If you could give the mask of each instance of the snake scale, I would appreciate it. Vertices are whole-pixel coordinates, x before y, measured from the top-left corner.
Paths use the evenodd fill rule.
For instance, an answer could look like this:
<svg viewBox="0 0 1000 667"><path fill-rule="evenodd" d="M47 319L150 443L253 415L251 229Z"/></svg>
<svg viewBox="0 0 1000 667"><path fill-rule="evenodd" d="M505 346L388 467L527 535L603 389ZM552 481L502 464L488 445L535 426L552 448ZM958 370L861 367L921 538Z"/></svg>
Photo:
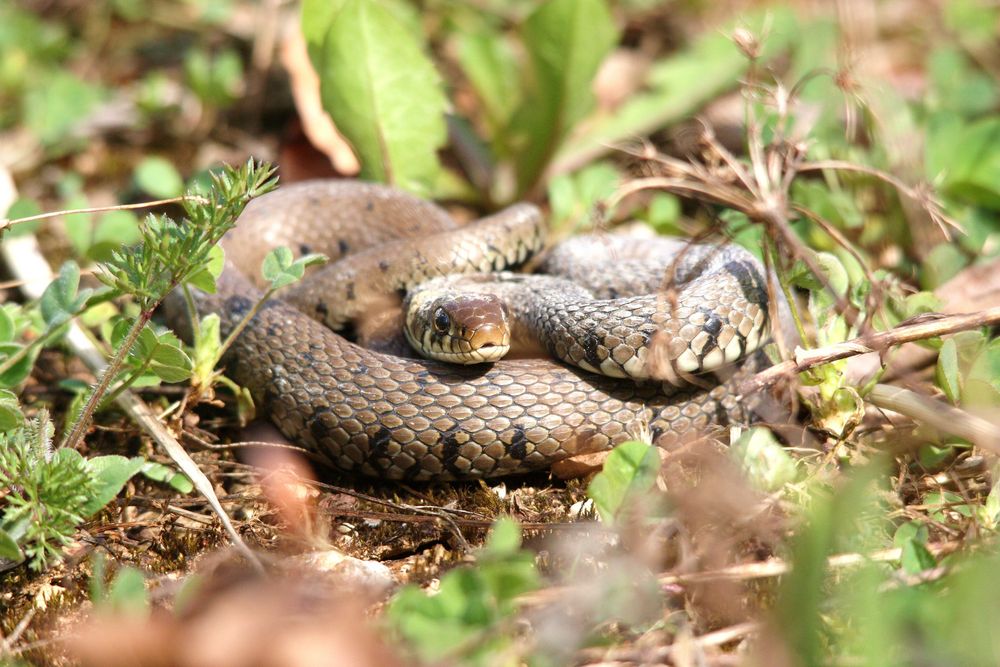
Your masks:
<svg viewBox="0 0 1000 667"><path fill-rule="evenodd" d="M297 254L321 251L336 260L262 308L236 340L227 357L230 377L250 390L257 403L288 438L309 448L336 469L389 479L436 480L494 477L542 469L566 457L603 450L644 433L665 448L709 428L748 420L747 408L733 390L738 377L763 363L758 352L726 381L706 377L696 383L642 382L599 375L545 359L503 360L484 366L462 366L385 354L358 345L315 320L314 316L340 327L372 306L379 309L398 303L409 282L446 274L518 268L542 245L540 213L531 205L518 205L460 229L439 207L385 186L349 181L313 181L291 185L252 201L223 243L228 261L215 294L197 294L199 313L218 312L224 337L251 309L261 293L248 276L259 273L260 262L270 248L286 244ZM758 275L742 282L744 288L759 295L764 281Z"/></svg>

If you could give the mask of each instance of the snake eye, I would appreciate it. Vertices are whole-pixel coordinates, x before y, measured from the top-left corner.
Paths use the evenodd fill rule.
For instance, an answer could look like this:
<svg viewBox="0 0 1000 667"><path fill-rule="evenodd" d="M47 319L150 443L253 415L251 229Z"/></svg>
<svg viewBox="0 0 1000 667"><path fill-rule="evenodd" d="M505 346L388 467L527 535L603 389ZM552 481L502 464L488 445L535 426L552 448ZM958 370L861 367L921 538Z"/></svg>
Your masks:
<svg viewBox="0 0 1000 667"><path fill-rule="evenodd" d="M438 333L444 333L448 331L450 324L450 318L444 308L438 307L435 311L433 317L433 326Z"/></svg>

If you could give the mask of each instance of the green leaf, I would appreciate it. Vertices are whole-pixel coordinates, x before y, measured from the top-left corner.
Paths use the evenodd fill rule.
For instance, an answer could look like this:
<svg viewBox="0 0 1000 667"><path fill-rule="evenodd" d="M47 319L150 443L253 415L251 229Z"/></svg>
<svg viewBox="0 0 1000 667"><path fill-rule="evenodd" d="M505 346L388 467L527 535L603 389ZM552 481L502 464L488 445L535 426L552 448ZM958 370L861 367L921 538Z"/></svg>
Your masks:
<svg viewBox="0 0 1000 667"><path fill-rule="evenodd" d="M594 502L602 521L609 524L614 523L620 513L630 501L652 488L660 467L660 459L657 449L651 445L637 441L629 441L619 445L609 454L602 471L596 475L589 485L587 493Z"/></svg>
<svg viewBox="0 0 1000 667"><path fill-rule="evenodd" d="M0 308L0 342L13 342L16 335L16 326L13 318L6 308Z"/></svg>
<svg viewBox="0 0 1000 667"><path fill-rule="evenodd" d="M127 481L141 469L145 463L145 459L141 457L126 458L118 455L92 457L86 460L86 464L96 482L96 492L87 500L82 510L84 516L91 516L95 514L117 496Z"/></svg>
<svg viewBox="0 0 1000 667"><path fill-rule="evenodd" d="M23 561L25 557L23 552L15 539L6 531L0 528L0 559L4 559L15 563L19 563Z"/></svg>
<svg viewBox="0 0 1000 667"><path fill-rule="evenodd" d="M927 255L921 269L921 285L927 289L933 289L939 287L956 275L969 264L969 259L955 243L942 243L935 246Z"/></svg>
<svg viewBox="0 0 1000 667"><path fill-rule="evenodd" d="M509 517L501 517L495 521L487 538L484 553L492 557L501 557L513 554L521 547L521 532L519 524Z"/></svg>
<svg viewBox="0 0 1000 667"><path fill-rule="evenodd" d="M321 81L321 94L324 108L361 158L361 178L390 183L417 193L427 193L434 182L440 167L436 152L446 141L444 114L447 104L440 77L423 50L423 44L391 13L372 0L346 0L330 21L321 58L315 65Z"/></svg>
<svg viewBox="0 0 1000 667"><path fill-rule="evenodd" d="M0 389L0 433L9 431L20 426L24 423L24 416L21 410L17 395L6 389Z"/></svg>
<svg viewBox="0 0 1000 667"><path fill-rule="evenodd" d="M224 251L221 246L216 245L209 251L209 258L204 268L193 275L187 280L190 285L207 293L213 294L217 291L216 282L224 267L225 261Z"/></svg>
<svg viewBox="0 0 1000 667"><path fill-rule="evenodd" d="M587 166L573 174L562 174L552 179L549 186L549 195L552 211L552 224L556 228L568 223L581 224L590 221L590 216L596 204L612 195L621 183L622 175L614 165L606 162L598 162Z"/></svg>
<svg viewBox="0 0 1000 667"><path fill-rule="evenodd" d="M915 522L907 522L898 527L893 537L893 545L901 549L901 565L904 572L913 575L935 567L937 563L934 557L926 547L929 535L928 526Z"/></svg>
<svg viewBox="0 0 1000 667"><path fill-rule="evenodd" d="M23 116L26 124L45 146L55 148L62 148L70 144L64 143L70 136L74 128L82 123L105 95L103 89L99 86L85 82L65 69L57 69L49 76L29 86L23 98L24 109Z"/></svg>
<svg viewBox="0 0 1000 667"><path fill-rule="evenodd" d="M26 380L32 371L34 364L40 350L39 346L33 346L25 355L10 368L0 375L0 387L16 387ZM10 357L20 353L24 346L14 343L0 343L0 363L4 362Z"/></svg>
<svg viewBox="0 0 1000 667"><path fill-rule="evenodd" d="M206 104L220 108L228 106L233 103L240 93L243 79L242 59L234 49L226 49L215 55L211 55L200 49L191 49L186 52L184 63L184 70L188 84L199 98Z"/></svg>
<svg viewBox="0 0 1000 667"><path fill-rule="evenodd" d="M952 338L948 338L943 343L939 352L936 374L937 383L945 393L951 403L958 404L961 394L961 381L959 369L959 357L956 341Z"/></svg>
<svg viewBox="0 0 1000 667"><path fill-rule="evenodd" d="M92 244L86 251L86 256L95 261L106 261L112 256L112 252L124 246L132 245L140 241L139 220L131 211L120 210L122 211L110 211L100 216L93 230Z"/></svg>
<svg viewBox="0 0 1000 667"><path fill-rule="evenodd" d="M301 27L309 52L310 57L315 66L320 61L325 40L334 16L344 6L345 0L303 0L301 7Z"/></svg>
<svg viewBox="0 0 1000 667"><path fill-rule="evenodd" d="M612 113L589 119L584 131L570 138L559 152L553 169L558 171L566 165L584 164L622 142L646 135L692 115L720 93L737 85L748 66L747 61L730 39L734 26L707 30L685 49L656 62L652 67L644 90L631 95L629 99ZM742 16L739 23L758 35L767 34L760 61L764 63L785 51L801 34L795 14L788 8L770 5L767 9Z"/></svg>
<svg viewBox="0 0 1000 667"><path fill-rule="evenodd" d="M221 347L220 324L220 317L213 313L201 318L198 336L194 342L194 359L193 374L201 386L208 386L211 375L219 359Z"/></svg>
<svg viewBox="0 0 1000 667"><path fill-rule="evenodd" d="M522 31L524 44L528 52L531 65L531 87L513 121L517 137L516 150L519 191L525 192L536 182L570 131L593 107L592 81L601 62L617 41L617 28L604 0L547 0L525 20Z"/></svg>
<svg viewBox="0 0 1000 667"><path fill-rule="evenodd" d="M105 599L99 607L122 613L127 616L143 616L149 612L150 606L145 586L145 578L141 571L133 567L128 566L119 570L110 585Z"/></svg>
<svg viewBox="0 0 1000 667"><path fill-rule="evenodd" d="M82 308L92 293L92 289L85 289L78 292L80 273L79 267L74 261L67 261L62 266L56 279L45 289L39 303L40 311L43 319L50 329L60 326L74 317Z"/></svg>
<svg viewBox="0 0 1000 667"><path fill-rule="evenodd" d="M151 461L146 461L140 471L143 475L152 480L168 484L173 488L181 493L186 494L191 492L194 488L192 483L188 477L163 464Z"/></svg>
<svg viewBox="0 0 1000 667"><path fill-rule="evenodd" d="M43 213L41 206L33 199L22 197L16 200L11 204L6 213L6 217L12 220L20 218L27 218ZM21 223L5 231L5 238L11 238L35 232L42 223L41 219L36 221Z"/></svg>
<svg viewBox="0 0 1000 667"><path fill-rule="evenodd" d="M164 158L156 156L144 158L137 167L135 173L135 184L144 191L158 198L169 198L178 196L184 193L184 185L183 180L173 164Z"/></svg>
<svg viewBox="0 0 1000 667"><path fill-rule="evenodd" d="M495 134L500 132L506 125L520 100L520 93L515 54L502 33L484 27L477 32L469 34L460 33L457 37L457 49L459 62L480 99Z"/></svg>
<svg viewBox="0 0 1000 667"><path fill-rule="evenodd" d="M297 282L304 276L305 267L324 263L327 259L324 255L316 254L307 254L295 260L289 247L281 246L268 253L262 263L262 275L271 285L271 289L278 289Z"/></svg>
<svg viewBox="0 0 1000 667"><path fill-rule="evenodd" d="M970 203L988 207L994 210L1000 209L1000 118L991 116L970 124L957 115L944 113L932 118L928 125L928 147L926 156L928 175L934 179L940 178L942 190L948 195Z"/></svg>
<svg viewBox="0 0 1000 667"><path fill-rule="evenodd" d="M786 449L779 443L770 429L762 427L755 427L744 433L730 449L730 453L740 465L754 487L766 493L771 493L781 490L785 485L795 481L798 475L795 462Z"/></svg>

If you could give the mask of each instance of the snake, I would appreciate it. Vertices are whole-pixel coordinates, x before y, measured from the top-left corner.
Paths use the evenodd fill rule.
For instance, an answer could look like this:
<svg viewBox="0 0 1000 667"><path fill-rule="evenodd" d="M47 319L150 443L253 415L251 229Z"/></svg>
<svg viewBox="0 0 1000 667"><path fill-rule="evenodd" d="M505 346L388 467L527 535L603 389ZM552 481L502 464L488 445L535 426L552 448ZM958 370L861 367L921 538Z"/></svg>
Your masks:
<svg viewBox="0 0 1000 667"><path fill-rule="evenodd" d="M699 376L689 383L612 377L549 358L503 359L484 365L468 366L380 352L349 340L351 324L375 311L397 309L407 291L422 283L455 274L518 270L543 246L545 234L541 212L531 204L518 204L462 226L439 206L389 186L348 180L317 180L291 184L251 201L222 243L227 261L213 293L195 292L198 314L218 313L222 337L250 317L224 357L228 376L249 391L257 405L287 438L307 448L325 464L348 473L394 480L433 481L500 477L546 469L560 460L606 449L639 436L667 449L711 430L749 421L753 416L735 389L740 378L766 363L758 350L733 371ZM263 295L259 266L270 248L284 245L298 255L319 252L330 256L331 263L253 311ZM734 301L766 308L763 270L727 259L715 271L745 293ZM692 341L703 331L714 337L722 314L700 315L680 326ZM673 269L679 275L698 271L700 260ZM600 367L599 350L592 349L581 357ZM590 286L596 292L613 297L615 286ZM623 337L637 344L649 336L640 331ZM717 339L713 345L701 344L700 351L722 350ZM557 256L551 262L575 260Z"/></svg>

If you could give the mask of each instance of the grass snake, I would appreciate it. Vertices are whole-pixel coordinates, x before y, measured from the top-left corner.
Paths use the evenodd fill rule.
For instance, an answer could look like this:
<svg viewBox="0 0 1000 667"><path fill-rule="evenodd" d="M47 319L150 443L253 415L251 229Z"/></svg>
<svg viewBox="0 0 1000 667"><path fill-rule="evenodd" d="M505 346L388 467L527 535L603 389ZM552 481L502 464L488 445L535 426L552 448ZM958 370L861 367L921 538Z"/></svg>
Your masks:
<svg viewBox="0 0 1000 667"><path fill-rule="evenodd" d="M316 319L340 328L397 305L407 290L418 283L447 274L517 269L542 247L544 230L538 209L523 203L460 227L441 208L386 186L350 181L313 181L290 185L250 203L235 229L223 240L227 261L215 294L197 294L199 313L218 312L224 337L261 297L253 279L266 252L284 244L296 253L323 252L335 260L264 306L235 341L227 357L230 377L250 390L258 405L288 438L309 448L336 469L389 479L436 480L502 476L538 470L576 454L600 451L643 433L664 448L711 428L748 420L747 407L733 389L740 376L764 364L759 352L724 377L698 376L693 383L623 379L597 374L548 359L502 360L488 365L466 366L383 353L355 344ZM685 350L696 338L700 357L728 348L718 337L718 327L760 317L745 306L767 313L763 269L742 254L713 265L716 277L694 290L712 301L713 280L731 281L746 295L705 314L691 301L694 314L670 335L686 337ZM706 262L693 256L671 267L676 277L697 278ZM594 294L611 298L622 281L603 270L607 285L589 285ZM614 352L581 349L584 363L600 362L600 354ZM653 331L619 332L625 339L655 335ZM644 257L625 257L619 263L649 266ZM621 309L620 301L610 308L612 320Z"/></svg>

